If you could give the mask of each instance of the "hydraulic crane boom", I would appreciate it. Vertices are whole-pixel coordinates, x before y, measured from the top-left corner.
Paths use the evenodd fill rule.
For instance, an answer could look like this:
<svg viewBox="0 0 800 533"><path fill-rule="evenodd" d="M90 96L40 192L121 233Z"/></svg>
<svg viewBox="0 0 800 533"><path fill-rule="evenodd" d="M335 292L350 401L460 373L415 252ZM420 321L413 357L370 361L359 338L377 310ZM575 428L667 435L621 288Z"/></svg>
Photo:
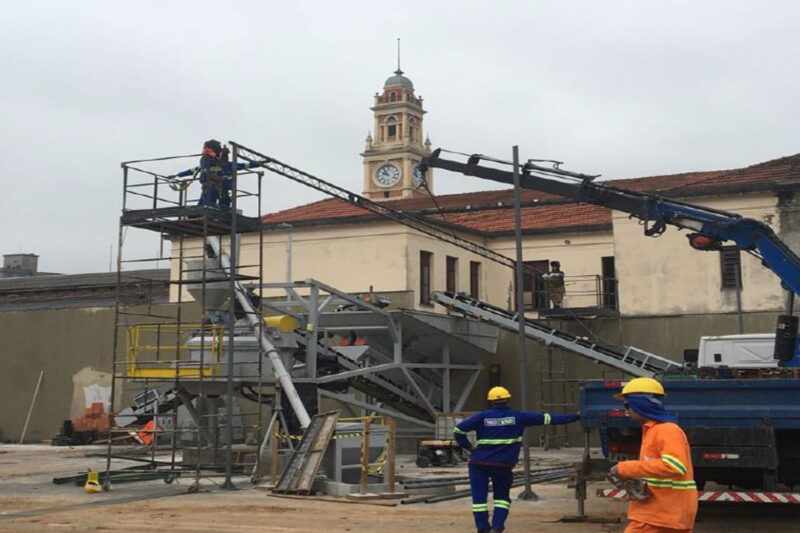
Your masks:
<svg viewBox="0 0 800 533"><path fill-rule="evenodd" d="M762 222L725 211L684 203L658 195L621 189L592 182L595 176L565 171L556 166L552 168L539 165L530 161L520 166L520 183L521 187L570 198L580 202L590 203L627 213L645 222L645 235L650 236L660 236L668 225L693 231L688 236L691 246L700 250L717 250L723 241L733 241L740 249L748 251L761 258L764 265L775 273L781 280L784 288L800 295L800 257L781 241L772 229ZM482 165L481 160L506 164L510 163L476 154L469 157L466 163L442 158L440 148L421 161L422 167L434 167L513 185L513 171Z"/></svg>

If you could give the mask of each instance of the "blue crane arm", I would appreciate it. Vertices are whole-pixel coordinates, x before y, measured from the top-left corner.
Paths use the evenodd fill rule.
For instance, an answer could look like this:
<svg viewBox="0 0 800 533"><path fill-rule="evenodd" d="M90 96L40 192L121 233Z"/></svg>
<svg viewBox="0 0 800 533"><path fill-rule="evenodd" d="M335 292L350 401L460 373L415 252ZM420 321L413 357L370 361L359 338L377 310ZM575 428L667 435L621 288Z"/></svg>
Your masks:
<svg viewBox="0 0 800 533"><path fill-rule="evenodd" d="M521 187L566 197L581 202L594 204L627 213L645 222L645 235L655 237L661 235L669 225L693 231L688 237L693 248L709 250L717 249L721 242L732 241L741 249L758 253L764 265L777 275L786 289L800 295L800 257L781 241L770 227L757 220L746 218L734 213L690 204L653 194L634 191L593 183L593 176L542 166L529 162L521 166L520 183ZM476 155L471 155L466 163L442 158L440 148L421 161L422 168L435 167L508 184L514 183L512 171L479 164L482 159L502 163L509 163ZM705 237L706 247L699 247L697 236Z"/></svg>

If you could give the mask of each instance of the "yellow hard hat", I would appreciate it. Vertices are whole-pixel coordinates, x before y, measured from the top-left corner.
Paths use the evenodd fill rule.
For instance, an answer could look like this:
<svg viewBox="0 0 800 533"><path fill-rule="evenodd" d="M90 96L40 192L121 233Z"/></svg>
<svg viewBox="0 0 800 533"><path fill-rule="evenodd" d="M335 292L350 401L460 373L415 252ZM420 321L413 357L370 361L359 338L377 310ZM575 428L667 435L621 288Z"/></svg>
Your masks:
<svg viewBox="0 0 800 533"><path fill-rule="evenodd" d="M664 396L665 392L664 388L660 382L652 378L644 377L641 377L630 380L624 387L618 397L623 397L629 394L652 394Z"/></svg>
<svg viewBox="0 0 800 533"><path fill-rule="evenodd" d="M506 400L511 398L511 394L506 388L499 386L495 386L488 391L487 400L490 401Z"/></svg>

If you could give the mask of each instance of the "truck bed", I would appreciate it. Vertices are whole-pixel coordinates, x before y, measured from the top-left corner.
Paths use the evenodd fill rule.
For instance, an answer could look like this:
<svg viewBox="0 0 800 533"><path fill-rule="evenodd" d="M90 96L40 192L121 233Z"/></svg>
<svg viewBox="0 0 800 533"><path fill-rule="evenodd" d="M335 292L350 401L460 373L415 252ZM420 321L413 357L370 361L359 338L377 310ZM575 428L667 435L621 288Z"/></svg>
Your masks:
<svg viewBox="0 0 800 533"><path fill-rule="evenodd" d="M789 487L800 486L800 379L675 379L663 381L666 390L665 407L678 416L678 423L687 434L691 447L696 480L701 488L708 481L749 489L776 490L781 484ZM584 429L598 430L604 454L611 460L637 458L641 433L638 424L626 416L621 401L613 397L620 392L621 382L593 382L582 385L580 397L580 410Z"/></svg>
<svg viewBox="0 0 800 533"><path fill-rule="evenodd" d="M748 428L765 425L783 429L800 429L800 380L784 379L681 379L664 381L666 396L664 402L666 409L678 415L679 424L683 427L717 427ZM623 416L622 402L612 397L620 391L621 382L587 382L581 387L580 410L584 427L594 429L604 425L620 427L636 427L635 423Z"/></svg>

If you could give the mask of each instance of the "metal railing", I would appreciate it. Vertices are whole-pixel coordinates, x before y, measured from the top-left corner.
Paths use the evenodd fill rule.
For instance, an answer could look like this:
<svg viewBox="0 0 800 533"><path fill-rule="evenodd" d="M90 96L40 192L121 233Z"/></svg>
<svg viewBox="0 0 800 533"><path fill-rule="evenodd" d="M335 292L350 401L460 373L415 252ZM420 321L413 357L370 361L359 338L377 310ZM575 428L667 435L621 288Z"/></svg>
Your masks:
<svg viewBox="0 0 800 533"><path fill-rule="evenodd" d="M617 279L595 275L577 275L573 276L565 276L563 289L549 288L544 280L536 280L534 290L524 291L525 310L536 311L543 311L556 308L577 308L596 307L614 310L618 309L618 300Z"/></svg>
<svg viewBox="0 0 800 533"><path fill-rule="evenodd" d="M127 378L145 379L184 378L210 377L221 374L225 327L218 326L191 324L147 324L130 326L127 330L127 344L125 368ZM206 352L213 357L213 363L201 365L199 361L192 361L188 356L191 349L182 338L184 332L190 337L201 337L207 340ZM142 356L151 356L142 361Z"/></svg>

